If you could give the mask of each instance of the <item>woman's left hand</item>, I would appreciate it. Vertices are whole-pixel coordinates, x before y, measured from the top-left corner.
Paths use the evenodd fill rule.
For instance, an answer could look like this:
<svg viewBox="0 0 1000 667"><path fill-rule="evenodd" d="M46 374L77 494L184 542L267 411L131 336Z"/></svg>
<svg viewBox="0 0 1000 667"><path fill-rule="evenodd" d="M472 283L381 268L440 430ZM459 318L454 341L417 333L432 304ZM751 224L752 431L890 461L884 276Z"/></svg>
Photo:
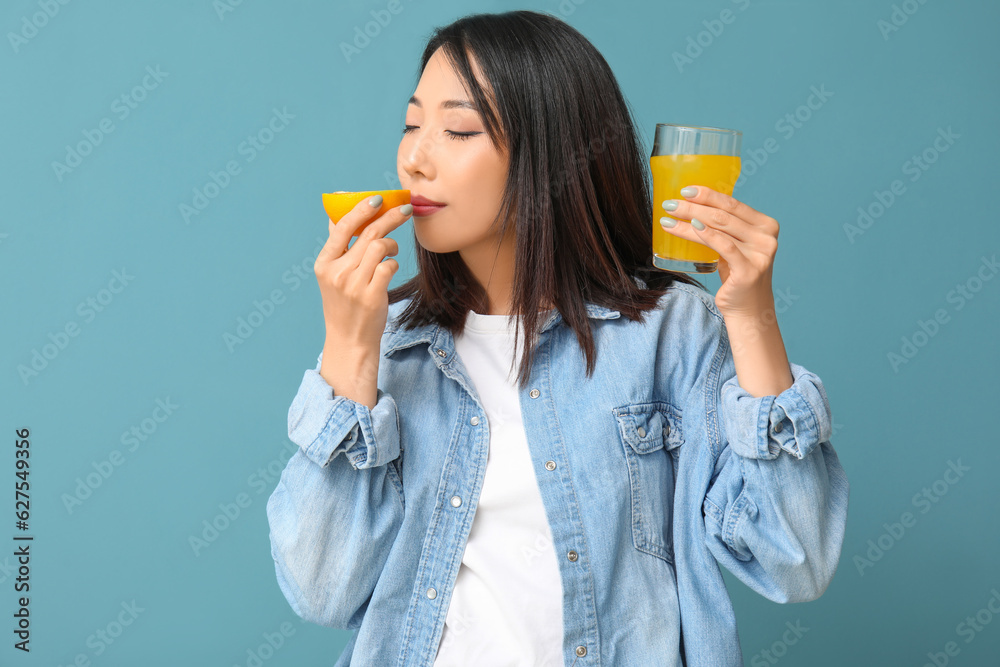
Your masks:
<svg viewBox="0 0 1000 667"><path fill-rule="evenodd" d="M661 215L681 219L672 227L664 227L665 231L678 237L704 244L720 254L718 269L722 284L715 297L716 306L723 315L758 316L774 308L772 285L772 267L778 244L779 225L776 220L725 194L701 185L688 186L698 191L686 197L689 188L682 190L683 199L664 201L677 201L676 210L666 211L659 202ZM701 230L692 219L705 227Z"/></svg>

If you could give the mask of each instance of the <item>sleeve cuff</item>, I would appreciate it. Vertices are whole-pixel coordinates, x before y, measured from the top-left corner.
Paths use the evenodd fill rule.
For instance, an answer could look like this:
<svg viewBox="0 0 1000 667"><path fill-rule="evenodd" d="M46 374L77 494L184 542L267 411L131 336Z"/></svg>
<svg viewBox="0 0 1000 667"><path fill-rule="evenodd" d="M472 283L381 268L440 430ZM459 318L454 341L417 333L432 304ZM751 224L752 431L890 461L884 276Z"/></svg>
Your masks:
<svg viewBox="0 0 1000 667"><path fill-rule="evenodd" d="M396 405L392 396L377 389L377 402L373 409L342 396L334 395L333 389L316 369L307 369L289 412L289 438L300 446L307 457L321 467L325 467L342 451L356 470L384 465L399 456L399 429Z"/></svg>
<svg viewBox="0 0 1000 667"><path fill-rule="evenodd" d="M828 442L832 434L832 418L827 398L820 378L800 365L790 363L793 385L776 396L754 397L739 385L735 374L722 385L722 417L729 444L735 453L746 458L767 459L777 458L782 450L801 460L822 442Z"/></svg>

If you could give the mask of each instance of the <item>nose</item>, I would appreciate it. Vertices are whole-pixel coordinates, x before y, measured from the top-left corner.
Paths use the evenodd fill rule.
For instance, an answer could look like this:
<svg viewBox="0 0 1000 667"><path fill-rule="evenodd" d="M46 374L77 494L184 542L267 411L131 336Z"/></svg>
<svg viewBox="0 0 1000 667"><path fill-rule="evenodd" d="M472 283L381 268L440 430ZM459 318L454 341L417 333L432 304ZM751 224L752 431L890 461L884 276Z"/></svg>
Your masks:
<svg viewBox="0 0 1000 667"><path fill-rule="evenodd" d="M433 166L432 151L434 143L430 137L423 133L419 133L415 135L405 136L401 139L398 156L399 163L403 169L411 178L417 173L421 173L428 178L433 178Z"/></svg>

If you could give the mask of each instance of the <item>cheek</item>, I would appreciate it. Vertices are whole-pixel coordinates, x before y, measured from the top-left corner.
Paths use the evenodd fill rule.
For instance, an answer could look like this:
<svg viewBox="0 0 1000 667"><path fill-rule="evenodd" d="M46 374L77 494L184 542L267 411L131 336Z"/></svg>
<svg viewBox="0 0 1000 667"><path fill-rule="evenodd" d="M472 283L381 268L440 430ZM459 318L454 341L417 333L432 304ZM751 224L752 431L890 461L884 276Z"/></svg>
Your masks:
<svg viewBox="0 0 1000 667"><path fill-rule="evenodd" d="M466 215L460 206L449 205L445 210L430 218L421 219L417 218L414 223L414 231L416 242L430 252L439 253L448 253L458 251L475 243L482 239L483 233L478 224L473 220L469 219L475 216Z"/></svg>
<svg viewBox="0 0 1000 667"><path fill-rule="evenodd" d="M453 181L462 184L462 192L473 194L476 201L499 201L506 179L506 167L497 154L490 146L484 144L476 150L468 150L449 163L449 170L453 177Z"/></svg>

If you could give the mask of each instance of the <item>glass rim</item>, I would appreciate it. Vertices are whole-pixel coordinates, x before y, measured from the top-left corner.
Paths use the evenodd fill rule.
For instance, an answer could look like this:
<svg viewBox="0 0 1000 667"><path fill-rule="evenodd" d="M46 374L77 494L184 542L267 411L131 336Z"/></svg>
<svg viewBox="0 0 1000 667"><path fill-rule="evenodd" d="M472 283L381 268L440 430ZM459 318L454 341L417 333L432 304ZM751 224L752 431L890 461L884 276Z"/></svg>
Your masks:
<svg viewBox="0 0 1000 667"><path fill-rule="evenodd" d="M655 127L670 127L683 128L732 134L741 135L741 131L725 128L721 128L702 126L698 126L670 123L657 123Z"/></svg>

